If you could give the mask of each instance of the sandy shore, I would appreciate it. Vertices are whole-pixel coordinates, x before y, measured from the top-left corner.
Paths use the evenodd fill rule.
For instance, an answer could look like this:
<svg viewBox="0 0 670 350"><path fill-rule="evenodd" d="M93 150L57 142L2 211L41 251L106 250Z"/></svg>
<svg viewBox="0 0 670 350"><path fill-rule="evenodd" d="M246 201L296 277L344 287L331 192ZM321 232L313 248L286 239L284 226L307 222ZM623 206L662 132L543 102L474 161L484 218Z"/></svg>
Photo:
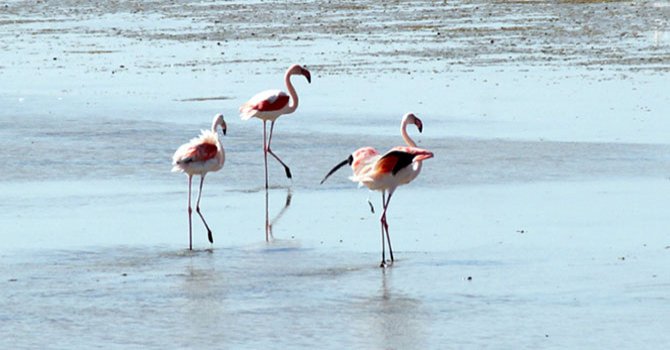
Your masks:
<svg viewBox="0 0 670 350"><path fill-rule="evenodd" d="M297 61L307 60L319 74L440 73L480 66L581 66L598 70L605 67L624 72L647 70L667 73L670 7L662 1L621 2L603 1L562 1L468 2L458 1L443 3L417 1L410 4L370 1L322 3L317 1L279 2L185 2L177 4L163 1L135 3L74 1L48 2L17 1L5 4L0 22L7 34L17 39L3 42L4 48L14 50L35 40L50 40L52 51L60 56L108 56L128 49L113 44L127 38L131 46L158 46L198 42L205 46L215 45L220 54L213 57L195 55L154 59L148 58L136 63L143 69L163 70L176 66L199 72L213 65L226 65L230 70L250 62L255 64L254 72L276 71L285 65L280 63L288 50ZM59 45L71 35L77 36L76 45ZM105 67L123 71L125 67Z"/></svg>

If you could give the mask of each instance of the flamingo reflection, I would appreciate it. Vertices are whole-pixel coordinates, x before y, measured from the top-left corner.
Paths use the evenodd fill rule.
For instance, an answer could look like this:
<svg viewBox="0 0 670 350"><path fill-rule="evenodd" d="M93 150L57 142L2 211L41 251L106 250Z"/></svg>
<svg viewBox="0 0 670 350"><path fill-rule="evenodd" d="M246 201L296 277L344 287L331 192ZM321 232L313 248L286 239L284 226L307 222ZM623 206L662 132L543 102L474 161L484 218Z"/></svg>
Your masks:
<svg viewBox="0 0 670 350"><path fill-rule="evenodd" d="M272 220L270 220L269 201L269 192L266 188L265 195L265 209L266 219L265 223L266 241L274 240L274 238L272 230L274 225L278 222L288 209L291 203L292 195L291 187L287 189L285 203L282 208Z"/></svg>

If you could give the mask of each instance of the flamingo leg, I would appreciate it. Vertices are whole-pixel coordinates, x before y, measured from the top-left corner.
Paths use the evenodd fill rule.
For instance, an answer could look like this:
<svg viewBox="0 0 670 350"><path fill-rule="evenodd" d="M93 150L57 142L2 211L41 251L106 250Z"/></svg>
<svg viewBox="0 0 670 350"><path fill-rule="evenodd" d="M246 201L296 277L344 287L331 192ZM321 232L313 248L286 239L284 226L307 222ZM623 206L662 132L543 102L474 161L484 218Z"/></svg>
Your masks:
<svg viewBox="0 0 670 350"><path fill-rule="evenodd" d="M382 259L380 265L382 268L386 266L385 251L385 236L384 238L385 233L386 217L385 219L386 209L385 211L386 205L386 192L384 189L382 192L382 205L384 209L384 210L380 219L381 227L381 232L382 254Z"/></svg>
<svg viewBox="0 0 670 350"><path fill-rule="evenodd" d="M265 185L266 191L268 188L268 169L267 156L268 148L267 137L267 133L266 120L263 120L263 149L264 155L265 175Z"/></svg>
<svg viewBox="0 0 670 350"><path fill-rule="evenodd" d="M199 191L196 206L196 211L200 217L207 230L209 242L213 244L213 238L211 230L208 225L205 219L200 210L200 205L199 207L202 191L205 175L202 175L199 187Z"/></svg>
<svg viewBox="0 0 670 350"><path fill-rule="evenodd" d="M375 212L373 204L370 199L370 194L367 199L367 203L368 203L372 214L376 213Z"/></svg>
<svg viewBox="0 0 670 350"><path fill-rule="evenodd" d="M383 223L385 228L387 241L389 249L390 259L391 257L391 263L395 262L394 261L393 251L392 250L390 236L388 230L388 224L386 220L386 211L393 193L395 189L391 189L386 199L386 202L384 206Z"/></svg>
<svg viewBox="0 0 670 350"><path fill-rule="evenodd" d="M271 150L271 143L275 121L273 120L271 123L269 138L267 145L267 152L268 152L284 167L286 174L287 178L292 179L292 175L290 170L288 166Z"/></svg>
<svg viewBox="0 0 670 350"><path fill-rule="evenodd" d="M192 216L191 199L192 179L192 175L188 175L188 192L187 211L188 215L189 231L189 250L192 250Z"/></svg>

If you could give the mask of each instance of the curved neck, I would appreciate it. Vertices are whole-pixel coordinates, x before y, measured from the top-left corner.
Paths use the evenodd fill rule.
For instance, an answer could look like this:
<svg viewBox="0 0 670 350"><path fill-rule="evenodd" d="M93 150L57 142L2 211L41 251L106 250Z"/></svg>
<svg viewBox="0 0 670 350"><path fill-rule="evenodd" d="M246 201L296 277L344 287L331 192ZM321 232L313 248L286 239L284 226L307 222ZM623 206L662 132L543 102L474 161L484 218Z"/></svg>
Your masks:
<svg viewBox="0 0 670 350"><path fill-rule="evenodd" d="M219 135L217 128L219 125L216 120L215 120L212 125L211 130L214 135L215 135L218 145L220 149L223 149L221 138Z"/></svg>
<svg viewBox="0 0 670 350"><path fill-rule="evenodd" d="M218 148L221 150L223 150L222 137L221 137L216 129L217 124L216 126L216 124L212 126L212 128L214 133L218 144Z"/></svg>
<svg viewBox="0 0 670 350"><path fill-rule="evenodd" d="M297 109L299 101L298 96L290 80L291 73L290 75L287 71L284 78L287 89L289 94L291 98L291 102L289 102L288 109L287 113L291 113L295 111Z"/></svg>
<svg viewBox="0 0 670 350"><path fill-rule="evenodd" d="M409 147L416 147L416 144L411 138L408 134L406 129L407 129L408 122L406 119L402 121L401 126L401 134L403 139Z"/></svg>

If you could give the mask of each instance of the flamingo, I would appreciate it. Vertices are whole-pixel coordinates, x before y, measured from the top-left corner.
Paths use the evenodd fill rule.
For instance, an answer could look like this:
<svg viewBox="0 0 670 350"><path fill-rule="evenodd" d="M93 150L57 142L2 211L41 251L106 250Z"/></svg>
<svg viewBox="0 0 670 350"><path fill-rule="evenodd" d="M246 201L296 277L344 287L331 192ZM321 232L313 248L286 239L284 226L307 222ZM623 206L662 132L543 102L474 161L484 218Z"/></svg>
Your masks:
<svg viewBox="0 0 670 350"><path fill-rule="evenodd" d="M422 161L434 157L432 152L418 147L412 138L407 134L407 124L414 124L421 133L424 125L421 120L412 113L408 113L403 116L401 123L401 135L408 146L396 146L381 156L376 149L369 147L363 147L356 150L346 159L330 170L321 182L322 185L329 176L345 165L350 165L354 174L350 178L351 180L367 187L371 190L381 191L383 211L380 218L381 225L382 257L380 267L386 267L384 235L388 243L389 251L392 265L394 260L386 216L387 211L390 200L397 187L409 183L419 175L422 165Z"/></svg>
<svg viewBox="0 0 670 350"><path fill-rule="evenodd" d="M185 173L188 177L188 207L187 207L189 227L189 250L192 250L192 212L191 201L192 179L195 174L200 175L200 182L198 195L196 205L196 210L207 230L209 242L213 244L213 239L212 232L200 210L200 203L204 179L208 172L214 172L219 170L223 167L225 159L225 153L216 128L220 126L225 136L227 127L222 114L216 114L212 123L211 130L202 130L200 136L193 139L179 147L173 155L173 166L172 171Z"/></svg>
<svg viewBox="0 0 670 350"><path fill-rule="evenodd" d="M269 153L284 167L287 178L291 179L292 175L288 166L272 151L270 146L275 122L279 116L295 112L298 106L298 96L290 80L291 75L303 75L311 84L311 73L300 65L294 64L285 72L284 79L288 93L278 90L268 90L258 93L240 107L240 115L242 120L247 120L253 117L260 118L263 122L263 142L265 173L265 188L268 189L268 171L267 154ZM266 122L271 121L269 138L266 137L267 131Z"/></svg>

